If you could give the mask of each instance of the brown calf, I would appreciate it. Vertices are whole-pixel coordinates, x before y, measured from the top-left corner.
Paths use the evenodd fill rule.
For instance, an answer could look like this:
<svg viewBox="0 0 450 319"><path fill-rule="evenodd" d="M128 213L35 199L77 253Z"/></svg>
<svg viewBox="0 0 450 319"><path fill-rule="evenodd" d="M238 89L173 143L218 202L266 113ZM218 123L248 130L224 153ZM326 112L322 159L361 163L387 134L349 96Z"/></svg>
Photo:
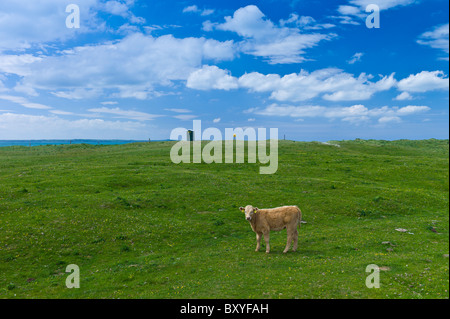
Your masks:
<svg viewBox="0 0 450 319"><path fill-rule="evenodd" d="M291 242L294 240L293 251L296 251L298 244L298 237L297 224L299 228L301 224L301 210L296 206L286 206L268 209L259 209L248 204L246 207L240 207L241 211L245 212L245 218L249 221L253 231L256 233L257 246L255 251L259 251L260 247L260 241L263 234L266 245L266 253L270 252L269 240L270 236L270 231L279 231L285 228L287 229L287 243L283 253L286 253L289 249Z"/></svg>

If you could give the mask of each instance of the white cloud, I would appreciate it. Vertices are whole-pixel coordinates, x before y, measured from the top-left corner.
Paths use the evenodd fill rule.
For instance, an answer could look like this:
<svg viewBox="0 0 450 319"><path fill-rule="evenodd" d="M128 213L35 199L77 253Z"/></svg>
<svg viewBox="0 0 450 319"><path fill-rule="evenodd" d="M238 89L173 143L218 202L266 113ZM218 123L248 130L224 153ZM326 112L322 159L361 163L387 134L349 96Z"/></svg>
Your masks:
<svg viewBox="0 0 450 319"><path fill-rule="evenodd" d="M89 112L112 115L117 118L122 118L141 121L145 121L154 120L155 118L163 116L164 115L151 114L143 112L131 110L123 110L119 108L112 108L102 107L100 108L94 108L88 109Z"/></svg>
<svg viewBox="0 0 450 319"><path fill-rule="evenodd" d="M0 99L6 100L14 103L19 104L26 108L35 109L42 109L40 110L48 109L52 109L49 106L38 103L31 102L29 101L25 98L19 96L5 95L0 95Z"/></svg>
<svg viewBox="0 0 450 319"><path fill-rule="evenodd" d="M104 11L108 13L126 18L131 16L132 14L130 11L130 3L123 2L114 0L110 0L102 4L102 11Z"/></svg>
<svg viewBox="0 0 450 319"><path fill-rule="evenodd" d="M197 5L192 5L184 8L182 12L185 13L198 13L202 16L207 16L213 14L215 10L213 9L202 9L204 10L199 9Z"/></svg>
<svg viewBox="0 0 450 319"><path fill-rule="evenodd" d="M353 56L352 56L350 60L347 61L348 64L355 64L353 63L357 62L361 61L361 59L364 54L360 52L355 53Z"/></svg>
<svg viewBox="0 0 450 319"><path fill-rule="evenodd" d="M412 74L406 78L399 81L397 85L401 91L412 92L424 92L436 90L449 90L449 78L445 76L444 71L423 71L412 76Z"/></svg>
<svg viewBox="0 0 450 319"><path fill-rule="evenodd" d="M19 76L23 76L27 75L31 73L31 71L28 65L36 62L42 60L42 58L29 54L25 54L15 55L10 54L8 55L0 55L0 72L19 75Z"/></svg>
<svg viewBox="0 0 450 319"><path fill-rule="evenodd" d="M352 19L354 18L350 16L346 16L340 15L338 16L330 16L329 18L340 20L339 23L343 24L352 25L360 25L361 23Z"/></svg>
<svg viewBox="0 0 450 319"><path fill-rule="evenodd" d="M297 118L298 117L316 117L322 115L326 108L322 106L305 106L279 105L274 103L261 110L257 109L253 109L251 113L267 116L285 116Z"/></svg>
<svg viewBox="0 0 450 319"><path fill-rule="evenodd" d="M428 111L431 109L427 106L421 106L409 105L398 109L397 114L402 115L407 115L424 112Z"/></svg>
<svg viewBox="0 0 450 319"><path fill-rule="evenodd" d="M221 118L215 118L214 120L213 118L213 123L219 123L221 120Z"/></svg>
<svg viewBox="0 0 450 319"><path fill-rule="evenodd" d="M399 123L401 122L401 118L397 116L385 116L380 118L379 117L378 121L380 124L395 123Z"/></svg>
<svg viewBox="0 0 450 319"><path fill-rule="evenodd" d="M396 100L411 100L414 98L407 92L403 92L401 93L393 99Z"/></svg>
<svg viewBox="0 0 450 319"><path fill-rule="evenodd" d="M370 4L377 4L380 9L381 10L385 10L393 8L399 6L406 6L419 1L416 0L350 0L349 2L354 5L359 6L363 11Z"/></svg>
<svg viewBox="0 0 450 319"><path fill-rule="evenodd" d="M354 6L344 5L340 5L337 10L341 15L348 16L354 16L363 17L364 15L362 13L360 8Z"/></svg>
<svg viewBox="0 0 450 319"><path fill-rule="evenodd" d="M167 108L163 110L174 112L177 113L190 113L191 111L187 109L177 108Z"/></svg>
<svg viewBox="0 0 450 319"><path fill-rule="evenodd" d="M410 5L418 0L350 0L349 3L351 5L339 5L337 9L339 16L332 16L329 18L338 19L341 24L360 25L367 16L369 14L365 12L366 7L371 4L374 4L378 6L380 10L385 10L393 8L399 6L403 6Z"/></svg>
<svg viewBox="0 0 450 319"><path fill-rule="evenodd" d="M343 122L347 122L356 126L358 126L364 123L369 122L370 118L367 116L355 116L351 117L347 117L343 118L342 119Z"/></svg>
<svg viewBox="0 0 450 319"><path fill-rule="evenodd" d="M328 68L314 71L310 73L304 70L297 74L289 74L282 77L276 74L271 74L265 75L255 72L243 75L239 80L240 87L244 87L256 92L271 92L271 98L281 101L302 101L314 98L320 95L326 100L335 101L365 100L370 98L376 92L388 90L395 85L395 80L392 73L390 76L385 76L376 82L369 81L372 77L363 73L356 78L352 75L335 68Z"/></svg>
<svg viewBox="0 0 450 319"><path fill-rule="evenodd" d="M193 119L197 117L196 115L192 115L182 114L180 115L176 115L172 117L176 118L180 120L187 121L188 121Z"/></svg>
<svg viewBox="0 0 450 319"><path fill-rule="evenodd" d="M68 1L54 0L27 1L29 0L2 0L0 3L0 52L3 50L17 50L29 48L33 46L54 41L65 40L73 37L78 34L88 32L95 30L104 29L104 23L98 19L95 12L99 5L99 0L77 0L76 3L80 10L80 29L70 29L65 27L65 21L68 15L65 11L67 5L73 2Z"/></svg>
<svg viewBox="0 0 450 319"><path fill-rule="evenodd" d="M278 26L266 18L256 5L249 5L235 11L233 16L227 16L224 23L214 25L210 24L202 26L210 31L214 27L220 30L235 32L245 39L240 43L242 52L251 55L262 57L268 62L272 64L299 63L305 60L304 54L306 49L314 47L322 40L329 40L335 36L334 34L307 33L301 32L299 28L291 28L283 26ZM287 24L282 21L281 24Z"/></svg>
<svg viewBox="0 0 450 319"><path fill-rule="evenodd" d="M190 74L201 66L204 61L220 61L233 59L236 50L232 41L222 42L210 39L200 38L187 38L179 39L169 35L158 37L136 33L128 36L116 42L78 47L56 56L41 56L37 59L27 64L27 72L19 68L18 75L23 75L20 85L30 88L52 91L55 96L75 99L102 95L106 89L113 92L110 96L144 99L150 97L156 86L171 86L174 81L187 79ZM10 70L14 70L13 66L8 66Z"/></svg>
<svg viewBox="0 0 450 319"><path fill-rule="evenodd" d="M215 10L213 9L204 9L201 13L202 16L207 16L213 14Z"/></svg>
<svg viewBox="0 0 450 319"><path fill-rule="evenodd" d="M338 16L331 16L330 18L341 20L339 21L341 24L356 25L360 25L362 21L366 16L366 14L358 7L346 5L340 5L337 9L337 10L339 14Z"/></svg>
<svg viewBox="0 0 450 319"><path fill-rule="evenodd" d="M97 6L99 10L127 19L132 23L137 24L143 24L146 22L144 18L135 16L132 12L131 8L134 4L134 0L130 1L123 1L111 0L104 3L99 2ZM128 22L124 26L126 25L129 26Z"/></svg>
<svg viewBox="0 0 450 319"><path fill-rule="evenodd" d="M102 93L100 88L89 89L81 88L77 88L73 90L51 92L53 95L61 98L70 99L74 99L78 100L85 99L93 98L98 96Z"/></svg>
<svg viewBox="0 0 450 319"><path fill-rule="evenodd" d="M60 115L76 115L72 112L61 110L50 110L49 112L53 114Z"/></svg>
<svg viewBox="0 0 450 319"><path fill-rule="evenodd" d="M431 31L426 32L420 35L417 41L420 44L429 46L433 48L441 50L447 54L447 58L443 58L448 60L449 48L449 25L448 23L444 25L437 26Z"/></svg>
<svg viewBox="0 0 450 319"><path fill-rule="evenodd" d="M412 105L400 108L398 107L390 107L386 106L370 109L363 105L359 104L347 107L329 107L314 105L297 106L289 105L279 105L275 103L263 108L252 108L244 111L247 115L248 113L272 117L276 116L296 118L326 118L332 120L337 119L354 124L358 124L369 121L371 119L375 119L380 123L394 122L402 117L418 114L429 111L431 109L426 106L412 106Z"/></svg>
<svg viewBox="0 0 450 319"><path fill-rule="evenodd" d="M99 119L87 119L69 120L63 119L54 115L50 116L6 113L0 115L0 135L4 139L81 139L86 138L109 139L140 139L147 138L144 134L151 129L141 122L131 121L121 122L123 121L110 121Z"/></svg>
<svg viewBox="0 0 450 319"><path fill-rule="evenodd" d="M195 71L190 74L187 80L186 87L199 90L205 90L216 89L227 90L234 89L238 88L238 82L236 78L230 75L229 71L221 69L216 66L211 66L205 65L200 69Z"/></svg>
<svg viewBox="0 0 450 319"><path fill-rule="evenodd" d="M195 5L190 5L192 6L188 6L184 8L182 12L184 13L191 12L200 12L199 8Z"/></svg>
<svg viewBox="0 0 450 319"><path fill-rule="evenodd" d="M222 70L215 66L206 66L193 72L188 76L187 87L202 90L218 89L227 90L239 88L244 88L252 92L262 93L266 92L270 93L270 98L279 101L290 101L294 102L303 101L319 97L329 101L347 101L368 100L376 93L396 88L402 91L394 100L407 100L412 98L409 92L425 92L435 90L448 90L449 84L448 79L442 71L424 71L398 81L394 77L394 72L388 76L379 75L378 81L370 74L362 73L357 77L336 68L327 68L309 72L302 70L298 73L294 73L281 76L277 74L262 74L258 72L246 73L238 78L232 76L228 70Z"/></svg>
<svg viewBox="0 0 450 319"><path fill-rule="evenodd" d="M213 31L213 30L218 24L219 23L214 23L209 20L207 20L202 23L202 30L206 31L207 32Z"/></svg>
<svg viewBox="0 0 450 319"><path fill-rule="evenodd" d="M292 25L290 26L296 26L303 30L314 30L327 29L335 27L335 25L330 23L317 23L317 22L313 17L309 16L299 16L299 15L295 13L291 13L288 19L287 20L281 19L280 19L279 23L281 27Z"/></svg>
<svg viewBox="0 0 450 319"><path fill-rule="evenodd" d="M2 78L2 75L0 75L0 92L6 91L8 90L5 86L2 80L3 76Z"/></svg>

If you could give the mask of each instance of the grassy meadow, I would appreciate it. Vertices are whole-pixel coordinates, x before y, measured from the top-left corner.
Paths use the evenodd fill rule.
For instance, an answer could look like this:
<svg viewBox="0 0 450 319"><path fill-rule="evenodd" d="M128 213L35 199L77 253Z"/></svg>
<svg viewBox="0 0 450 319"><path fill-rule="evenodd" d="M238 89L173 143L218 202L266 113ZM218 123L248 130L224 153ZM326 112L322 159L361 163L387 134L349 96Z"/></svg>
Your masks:
<svg viewBox="0 0 450 319"><path fill-rule="evenodd" d="M259 175L260 164L173 164L168 156L173 142L157 142L107 146L82 144L72 145L0 148L0 298L449 298L449 147L448 140L395 141L355 140L329 143L279 141L279 169L274 175ZM298 251L281 254L286 241L286 230L271 233L271 253L266 256L264 241L260 252L255 252L255 234L238 208L249 204L262 208L296 204L302 211L306 224L301 225ZM366 288L366 267L369 263L380 266L380 288ZM65 270L70 263L80 267L80 288L68 289L65 284L68 274Z"/></svg>

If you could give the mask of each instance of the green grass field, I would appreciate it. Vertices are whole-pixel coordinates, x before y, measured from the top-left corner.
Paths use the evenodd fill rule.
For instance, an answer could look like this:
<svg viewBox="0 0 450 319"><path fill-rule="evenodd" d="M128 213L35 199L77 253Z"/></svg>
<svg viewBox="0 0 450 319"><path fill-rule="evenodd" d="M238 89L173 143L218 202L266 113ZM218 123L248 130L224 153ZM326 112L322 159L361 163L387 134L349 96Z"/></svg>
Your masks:
<svg viewBox="0 0 450 319"><path fill-rule="evenodd" d="M114 146L72 145L0 148L0 298L449 298L449 152L448 140L396 141L355 140L333 142L340 146L280 140L278 172L272 175L259 175L260 164L173 164L168 156L173 142L140 143ZM287 231L271 232L271 253L255 252L255 235L238 207L249 204L262 208L298 204L307 223L301 226L298 252L283 254ZM380 288L366 288L366 267L369 263L380 266ZM77 264L80 269L80 288L66 289L67 264ZM405 228L408 232L398 232L396 228Z"/></svg>

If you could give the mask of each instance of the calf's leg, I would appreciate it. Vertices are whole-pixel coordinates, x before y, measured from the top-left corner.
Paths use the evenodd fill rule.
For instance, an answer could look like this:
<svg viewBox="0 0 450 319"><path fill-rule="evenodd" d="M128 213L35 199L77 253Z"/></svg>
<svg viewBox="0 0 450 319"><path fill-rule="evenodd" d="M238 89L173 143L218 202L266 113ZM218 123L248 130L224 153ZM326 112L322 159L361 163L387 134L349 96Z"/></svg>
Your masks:
<svg viewBox="0 0 450 319"><path fill-rule="evenodd" d="M268 231L263 234L264 235L264 239L266 244L266 253L269 253L270 251L270 247L269 243L270 237L270 232Z"/></svg>
<svg viewBox="0 0 450 319"><path fill-rule="evenodd" d="M256 247L255 251L258 252L260 248L260 240L261 242L262 233L256 233L257 246Z"/></svg>
<svg viewBox="0 0 450 319"><path fill-rule="evenodd" d="M297 250L298 244L298 233L297 229L296 229L293 236L294 236L293 241L294 239L293 249L291 249L295 252Z"/></svg>
<svg viewBox="0 0 450 319"><path fill-rule="evenodd" d="M293 235L291 231L290 233L288 230L287 235L287 243L285 248L283 252L284 253L286 253L289 249L291 243L293 239Z"/></svg>

